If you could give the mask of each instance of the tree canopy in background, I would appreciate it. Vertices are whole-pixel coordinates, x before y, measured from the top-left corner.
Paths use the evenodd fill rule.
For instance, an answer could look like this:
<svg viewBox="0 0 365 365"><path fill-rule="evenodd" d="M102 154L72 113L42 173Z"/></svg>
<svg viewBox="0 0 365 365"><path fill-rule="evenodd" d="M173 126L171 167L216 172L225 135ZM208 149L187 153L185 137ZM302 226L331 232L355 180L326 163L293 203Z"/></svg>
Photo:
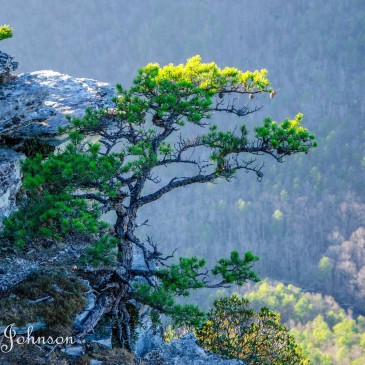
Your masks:
<svg viewBox="0 0 365 365"><path fill-rule="evenodd" d="M332 297L310 292L304 292L299 288L292 285L285 285L281 283L273 284L265 280L241 297L249 302L252 307L256 309L267 306L273 311L280 313L282 322L288 328L291 335L293 335L299 347L303 349L311 364L318 365L362 365L365 360L365 320L364 316L354 314L350 311L345 311Z"/></svg>

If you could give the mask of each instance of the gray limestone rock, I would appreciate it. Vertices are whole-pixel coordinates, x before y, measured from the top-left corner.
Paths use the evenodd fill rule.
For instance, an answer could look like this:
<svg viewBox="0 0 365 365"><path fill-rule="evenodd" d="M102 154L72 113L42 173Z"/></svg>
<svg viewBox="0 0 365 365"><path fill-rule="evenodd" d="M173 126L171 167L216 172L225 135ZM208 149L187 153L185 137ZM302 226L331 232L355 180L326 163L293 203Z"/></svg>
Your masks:
<svg viewBox="0 0 365 365"><path fill-rule="evenodd" d="M149 365L246 365L242 362L237 360L225 359L215 354L210 353L202 349L198 344L194 334L190 333L177 340L174 340L167 344L165 344L158 349L147 354L144 358L145 362Z"/></svg>
<svg viewBox="0 0 365 365"><path fill-rule="evenodd" d="M151 312L150 308L146 306L142 306L139 311L139 324L135 330L136 332L137 338L134 344L134 351L137 357L143 358L146 354L155 350L162 346L164 343L163 336L163 332L161 326L153 323L151 319L150 312Z"/></svg>
<svg viewBox="0 0 365 365"><path fill-rule="evenodd" d="M107 84L90 79L78 78L52 71L38 71L30 73L21 74L9 83L0 85L0 135L4 138L17 139L36 138L41 141L55 145L62 143L68 137L59 135L58 128L67 125L68 121L64 116L69 115L79 117L83 116L86 108L100 108L113 105L111 99L115 95L114 88Z"/></svg>

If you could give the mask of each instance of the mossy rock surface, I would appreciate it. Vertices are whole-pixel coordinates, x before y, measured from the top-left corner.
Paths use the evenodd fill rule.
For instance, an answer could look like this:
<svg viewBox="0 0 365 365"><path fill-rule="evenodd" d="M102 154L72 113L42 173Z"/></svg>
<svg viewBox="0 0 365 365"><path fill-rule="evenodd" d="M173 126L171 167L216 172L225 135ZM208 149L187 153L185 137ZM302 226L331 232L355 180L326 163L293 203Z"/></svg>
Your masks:
<svg viewBox="0 0 365 365"><path fill-rule="evenodd" d="M5 325L15 323L16 326L23 326L28 323L41 322L45 322L46 328L38 333L51 336L68 336L72 335L72 326L76 316L86 305L86 293L89 289L71 272L60 269L43 269L32 273L24 280L11 289L7 297L0 299L0 324Z"/></svg>

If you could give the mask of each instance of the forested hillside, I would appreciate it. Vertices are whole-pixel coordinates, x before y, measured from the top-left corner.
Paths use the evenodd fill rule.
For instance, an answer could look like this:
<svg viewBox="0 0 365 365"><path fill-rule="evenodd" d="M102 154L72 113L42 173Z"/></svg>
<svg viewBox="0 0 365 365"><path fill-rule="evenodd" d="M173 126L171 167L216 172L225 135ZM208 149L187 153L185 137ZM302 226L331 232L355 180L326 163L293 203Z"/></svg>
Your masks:
<svg viewBox="0 0 365 365"><path fill-rule="evenodd" d="M15 0L10 2L1 2L2 22L12 24L15 30L13 42L4 45L4 51L15 55L21 62L21 70L28 71L47 68L83 77L88 77L129 86L137 69L148 62L183 62L192 55L200 54L205 62L214 61L221 66L232 65L242 69L268 69L272 85L279 91L273 100L257 98L241 102L252 107L264 104L264 108L253 116L254 120L261 120L268 115L279 121L302 111L308 128L316 134L320 146L308 156L298 156L282 165L267 164L262 182L254 182L244 176L228 184L223 181L217 185L200 186L176 192L144 211L144 218L148 218L150 226L140 234L149 234L164 248L179 248L179 255L194 254L216 259L232 249L251 250L260 257L259 267L262 275L333 295L338 302L364 314L365 290L365 205L364 190L365 166L365 129L364 125L365 105L363 94L365 83L365 2L361 0L321 2L317 1L197 1L171 2L167 0L145 1L61 1L29 0L24 11L19 11L19 7L24 7L24 1ZM234 124L236 120L227 118L227 123ZM180 215L174 214L178 206Z"/></svg>
<svg viewBox="0 0 365 365"><path fill-rule="evenodd" d="M362 365L365 361L365 318L361 316L355 316L350 312L345 312L332 297L302 291L293 285L274 284L264 281L256 288L243 296L256 308L266 306L281 313L281 318L311 361L313 365Z"/></svg>

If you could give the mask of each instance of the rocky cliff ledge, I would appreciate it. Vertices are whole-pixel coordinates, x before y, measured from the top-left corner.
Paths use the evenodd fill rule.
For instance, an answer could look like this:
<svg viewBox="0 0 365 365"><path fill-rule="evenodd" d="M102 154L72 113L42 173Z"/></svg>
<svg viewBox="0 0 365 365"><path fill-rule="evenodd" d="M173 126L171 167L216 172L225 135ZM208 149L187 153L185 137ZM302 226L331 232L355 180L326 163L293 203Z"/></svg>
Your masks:
<svg viewBox="0 0 365 365"><path fill-rule="evenodd" d="M99 108L112 105L112 98L115 94L114 89L108 84L89 79L76 78L53 71L39 71L10 77L10 73L18 66L10 56L0 52L0 222L16 208L16 197L21 185L20 162L28 152L26 146L29 141L53 146L57 146L67 141L67 136L58 134L58 128L67 124L66 115L83 116L86 107ZM139 339L136 344L136 355L127 360L112 363L131 364L169 365L173 364L186 365L230 365L243 364L238 361L224 359L216 355L208 353L198 346L195 337L191 334L167 344L163 342L160 332L153 329L148 318L144 318L147 325L138 329ZM23 259L6 257L2 257L0 263L0 299L9 288L23 281L28 275L41 266L47 266L48 259L55 263L61 258L62 263L67 262L67 256L74 254L70 249L59 249L52 257L42 258L35 254ZM26 355L19 354L20 361L0 353L0 363L5 364L30 364ZM84 347L78 344L65 350L69 356L84 356ZM82 364L110 364L109 360L88 357L87 361ZM103 347L107 342L106 351L111 345L111 338L93 341ZM89 310L93 304L89 297L85 310ZM116 353L108 353L105 358L109 359ZM62 359L62 364L75 363ZM36 364L49 364L48 360ZM135 261L137 266L139 260L136 254ZM82 311L78 316L82 316Z"/></svg>
<svg viewBox="0 0 365 365"><path fill-rule="evenodd" d="M22 74L0 87L0 136L7 140L22 140L32 138L36 138L52 144L58 144L62 142L65 136L59 136L58 128L67 124L65 115L82 116L86 108L99 108L111 105L111 99L114 94L114 89L108 84L89 79L76 78L53 71L39 71Z"/></svg>

